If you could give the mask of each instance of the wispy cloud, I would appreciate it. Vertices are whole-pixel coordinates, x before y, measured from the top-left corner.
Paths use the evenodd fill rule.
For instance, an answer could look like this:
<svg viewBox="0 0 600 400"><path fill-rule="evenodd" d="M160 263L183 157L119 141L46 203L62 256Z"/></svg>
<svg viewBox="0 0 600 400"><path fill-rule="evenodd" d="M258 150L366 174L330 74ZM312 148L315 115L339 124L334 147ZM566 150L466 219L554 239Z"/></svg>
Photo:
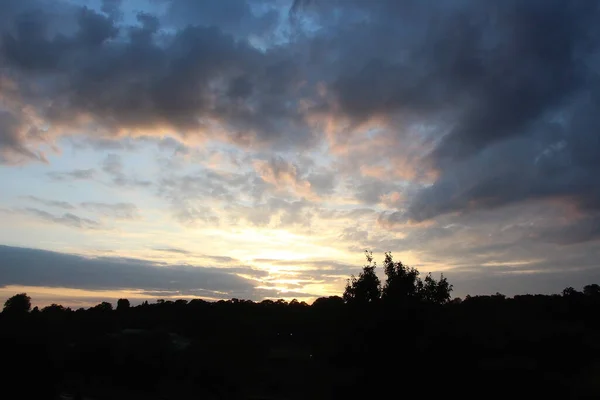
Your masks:
<svg viewBox="0 0 600 400"><path fill-rule="evenodd" d="M152 185L152 182L148 180L143 180L125 174L125 169L121 158L118 154L111 153L106 156L102 163L102 170L111 177L112 183L118 186L139 187L148 187Z"/></svg>
<svg viewBox="0 0 600 400"><path fill-rule="evenodd" d="M31 201L40 204L50 207L57 208L68 210L73 210L77 208L70 203L65 201L61 201L44 199L34 196L22 196L23 199Z"/></svg>
<svg viewBox="0 0 600 400"><path fill-rule="evenodd" d="M45 221L79 229L99 229L103 226L98 222L94 220L77 216L77 215L70 213L65 213L61 215L56 215L34 208L25 208L24 211L30 215L31 215Z"/></svg>
<svg viewBox="0 0 600 400"><path fill-rule="evenodd" d="M57 181L74 180L89 180L93 179L96 175L96 171L93 169L73 169L75 170L61 172L59 171L53 171L46 173L50 178Z"/></svg>
<svg viewBox="0 0 600 400"><path fill-rule="evenodd" d="M111 203L89 202L81 202L81 207L86 210L99 214L99 215L116 219L132 220L140 218L139 211L136 205L129 203Z"/></svg>

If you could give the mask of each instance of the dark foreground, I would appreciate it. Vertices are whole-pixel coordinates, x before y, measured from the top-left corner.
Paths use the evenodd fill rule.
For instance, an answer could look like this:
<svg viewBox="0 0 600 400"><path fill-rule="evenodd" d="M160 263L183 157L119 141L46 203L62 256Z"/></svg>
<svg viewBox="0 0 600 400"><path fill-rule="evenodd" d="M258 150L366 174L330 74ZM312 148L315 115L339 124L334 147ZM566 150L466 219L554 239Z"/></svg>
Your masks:
<svg viewBox="0 0 600 400"><path fill-rule="evenodd" d="M312 307L302 303L225 301L209 303L198 300L169 302L116 309L101 307L76 312L56 307L19 315L4 313L0 316L3 391L12 398L167 399L316 399L473 398L585 399L600 398L600 297L576 292L558 296L476 297L443 305L423 304L392 306L383 302L358 306L346 305L340 297L319 299Z"/></svg>

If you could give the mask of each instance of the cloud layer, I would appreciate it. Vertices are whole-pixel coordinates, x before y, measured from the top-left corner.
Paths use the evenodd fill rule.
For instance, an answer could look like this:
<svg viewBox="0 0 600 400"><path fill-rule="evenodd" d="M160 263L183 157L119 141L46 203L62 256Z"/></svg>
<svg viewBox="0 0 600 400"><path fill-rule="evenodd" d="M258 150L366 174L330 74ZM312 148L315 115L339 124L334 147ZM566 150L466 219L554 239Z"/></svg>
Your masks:
<svg viewBox="0 0 600 400"><path fill-rule="evenodd" d="M11 285L73 288L91 290L131 290L164 292L165 296L176 295L195 295L213 297L231 297L256 298L253 282L235 275L251 268L239 268L230 272L216 268L164 265L141 260L113 257L100 257L90 258L73 255L31 249L0 246L1 261L0 266L0 287Z"/></svg>
<svg viewBox="0 0 600 400"><path fill-rule="evenodd" d="M0 163L3 168L44 166L44 183L62 190L49 197L22 189L14 195L36 206L5 205L3 209L67 227L99 232L135 223L142 226L163 212L183 230L215 229L235 237L233 230L251 229L247 242L269 230L303 238L293 251L321 251L330 246L332 259L365 249L400 252L426 268L451 270L478 265L488 280L493 277L489 264L544 260L534 270L551 269L550 257L557 257L570 268L589 269L589 258L567 257L576 252L595 255L600 233L600 86L597 73L600 67L600 6L594 2L563 0L511 0L495 3L472 0L431 1L409 0L231 0L215 2L188 0L141 1L135 13L125 1L104 0L94 9L74 1L0 1ZM120 197L110 200L81 195L80 188L94 188L94 195Z"/></svg>

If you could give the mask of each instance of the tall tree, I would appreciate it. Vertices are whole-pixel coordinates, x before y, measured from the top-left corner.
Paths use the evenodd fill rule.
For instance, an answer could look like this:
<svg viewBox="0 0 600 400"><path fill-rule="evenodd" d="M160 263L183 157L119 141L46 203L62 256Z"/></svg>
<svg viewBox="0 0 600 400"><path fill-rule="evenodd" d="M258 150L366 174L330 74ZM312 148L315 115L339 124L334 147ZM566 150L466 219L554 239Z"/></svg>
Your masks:
<svg viewBox="0 0 600 400"><path fill-rule="evenodd" d="M376 262L373 261L373 257L371 252L365 250L365 253L368 264L364 266L362 271L358 277L352 276L347 282L343 298L346 303L353 304L367 304L377 302L381 297L381 282L375 272L376 266Z"/></svg>
<svg viewBox="0 0 600 400"><path fill-rule="evenodd" d="M383 299L390 302L404 302L418 299L422 285L419 275L419 271L414 268L409 267L405 265L400 261L394 263L392 253L388 251L385 255L384 266L384 271L386 275L386 282L383 288Z"/></svg>

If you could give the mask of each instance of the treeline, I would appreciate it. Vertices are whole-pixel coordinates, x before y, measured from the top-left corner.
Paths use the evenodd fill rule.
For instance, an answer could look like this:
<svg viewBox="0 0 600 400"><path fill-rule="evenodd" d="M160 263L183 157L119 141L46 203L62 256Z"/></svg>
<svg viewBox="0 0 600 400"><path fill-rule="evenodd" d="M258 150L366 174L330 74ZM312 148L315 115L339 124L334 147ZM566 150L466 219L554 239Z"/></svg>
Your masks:
<svg viewBox="0 0 600 400"><path fill-rule="evenodd" d="M386 282L379 281L371 252L367 254L367 263L358 276L351 277L342 296L320 297L311 305L299 301L267 300L256 302L235 299L210 302L199 300L164 300L132 306L127 299L120 299L115 306L106 302L88 309L73 310L57 305L31 309L31 298L21 293L8 300L0 317L0 351L9 370L4 374L6 390L17 390L23 398L43 398L138 399L169 399L192 398L215 399L356 399L413 397L426 398L454 397L467 398L600 398L600 285L586 285L581 292L569 287L557 295L475 296L451 300L452 286L443 275L436 279L430 274L421 279L417 270L395 261L388 252L382 264Z"/></svg>

